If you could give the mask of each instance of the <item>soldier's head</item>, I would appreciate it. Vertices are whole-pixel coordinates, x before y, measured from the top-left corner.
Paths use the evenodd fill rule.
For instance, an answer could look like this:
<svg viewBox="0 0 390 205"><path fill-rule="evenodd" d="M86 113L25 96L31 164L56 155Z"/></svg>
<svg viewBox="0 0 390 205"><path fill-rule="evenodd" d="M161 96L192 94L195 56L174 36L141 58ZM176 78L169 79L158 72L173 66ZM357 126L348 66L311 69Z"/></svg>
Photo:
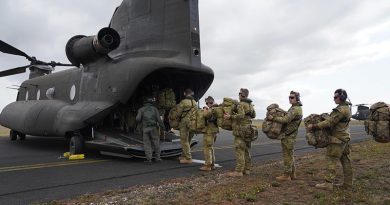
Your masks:
<svg viewBox="0 0 390 205"><path fill-rule="evenodd" d="M290 104L294 104L301 103L300 98L300 93L295 91L290 91L289 100Z"/></svg>
<svg viewBox="0 0 390 205"><path fill-rule="evenodd" d="M155 98L152 96L146 96L146 98L145 96L143 100L144 104L150 103L151 104L155 103Z"/></svg>
<svg viewBox="0 0 390 205"><path fill-rule="evenodd" d="M241 88L239 94L239 99L242 100L248 98L249 94L249 90L245 88Z"/></svg>
<svg viewBox="0 0 390 205"><path fill-rule="evenodd" d="M184 95L184 96L189 97L189 96L193 96L194 94L193 90L189 88L187 88L186 90L185 88Z"/></svg>
<svg viewBox="0 0 390 205"><path fill-rule="evenodd" d="M212 106L215 102L213 97L212 96L208 96L205 100L205 102L208 107Z"/></svg>
<svg viewBox="0 0 390 205"><path fill-rule="evenodd" d="M334 93L334 100L336 104L338 104L342 103L346 101L348 97L348 95L346 91L347 90L341 89L337 89Z"/></svg>

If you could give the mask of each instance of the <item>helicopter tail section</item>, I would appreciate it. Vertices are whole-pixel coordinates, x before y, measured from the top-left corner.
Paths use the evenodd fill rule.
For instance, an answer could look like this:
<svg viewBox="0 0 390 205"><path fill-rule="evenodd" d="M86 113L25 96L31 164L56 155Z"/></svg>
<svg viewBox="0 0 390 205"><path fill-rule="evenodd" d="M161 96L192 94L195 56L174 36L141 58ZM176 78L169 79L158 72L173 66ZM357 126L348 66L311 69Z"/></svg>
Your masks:
<svg viewBox="0 0 390 205"><path fill-rule="evenodd" d="M157 53L162 53L167 52L175 54L175 62L188 65L195 67L201 67L201 56L199 30L198 0L124 0L115 12L111 20L110 27L118 31L121 38L121 42L120 46L109 54L113 59L124 55L137 53L141 55L152 52Z"/></svg>

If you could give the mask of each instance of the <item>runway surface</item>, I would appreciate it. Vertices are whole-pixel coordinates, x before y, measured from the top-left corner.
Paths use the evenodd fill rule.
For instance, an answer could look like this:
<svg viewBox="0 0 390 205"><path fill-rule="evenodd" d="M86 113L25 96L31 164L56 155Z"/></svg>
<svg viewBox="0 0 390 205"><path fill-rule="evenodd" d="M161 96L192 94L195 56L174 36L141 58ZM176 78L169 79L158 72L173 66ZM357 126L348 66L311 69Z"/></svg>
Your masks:
<svg viewBox="0 0 390 205"><path fill-rule="evenodd" d="M147 165L140 159L126 159L101 155L95 151L87 151L85 160L70 161L61 157L68 148L68 143L65 139L57 138L27 137L27 141L10 141L8 137L0 137L0 204L24 204L69 198L84 194L129 187L133 185L158 183L162 180L172 178L202 174L198 169L202 164L198 163L187 165L180 165L177 159L173 158L164 159L162 163ZM233 138L231 132L223 131L218 136L215 147L216 159L222 170L232 170L235 164ZM254 163L261 163L269 160L281 158L281 150L280 141L267 139L260 130L261 136L253 144L251 152ZM316 151L313 147L307 145L304 135L304 130L300 128L296 144L296 155ZM355 125L351 127L352 143L370 139L365 133L363 125ZM200 143L193 148L193 159L203 160L202 143L202 135L194 136Z"/></svg>

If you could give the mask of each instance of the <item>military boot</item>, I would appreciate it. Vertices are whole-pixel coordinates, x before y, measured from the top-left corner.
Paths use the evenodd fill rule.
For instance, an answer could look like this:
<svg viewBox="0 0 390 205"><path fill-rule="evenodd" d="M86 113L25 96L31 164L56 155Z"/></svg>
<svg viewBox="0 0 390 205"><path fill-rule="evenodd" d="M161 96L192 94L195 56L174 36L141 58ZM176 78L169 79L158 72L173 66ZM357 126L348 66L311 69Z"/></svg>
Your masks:
<svg viewBox="0 0 390 205"><path fill-rule="evenodd" d="M291 177L288 175L284 175L276 177L276 180L281 181L291 181Z"/></svg>
<svg viewBox="0 0 390 205"><path fill-rule="evenodd" d="M243 173L242 172L232 171L234 172L229 172L228 171L227 176L232 177L243 177Z"/></svg>
<svg viewBox="0 0 390 205"><path fill-rule="evenodd" d="M333 185L332 183L324 182L326 183L317 184L316 183L315 188L326 190L333 190Z"/></svg>
<svg viewBox="0 0 390 205"><path fill-rule="evenodd" d="M180 164L191 164L192 163L192 159L187 159L185 158L180 160Z"/></svg>
<svg viewBox="0 0 390 205"><path fill-rule="evenodd" d="M204 165L198 169L201 171L212 171L212 169L211 165Z"/></svg>
<svg viewBox="0 0 390 205"><path fill-rule="evenodd" d="M294 172L293 170L292 173L290 175L291 180L293 180L297 179L296 174L295 170Z"/></svg>

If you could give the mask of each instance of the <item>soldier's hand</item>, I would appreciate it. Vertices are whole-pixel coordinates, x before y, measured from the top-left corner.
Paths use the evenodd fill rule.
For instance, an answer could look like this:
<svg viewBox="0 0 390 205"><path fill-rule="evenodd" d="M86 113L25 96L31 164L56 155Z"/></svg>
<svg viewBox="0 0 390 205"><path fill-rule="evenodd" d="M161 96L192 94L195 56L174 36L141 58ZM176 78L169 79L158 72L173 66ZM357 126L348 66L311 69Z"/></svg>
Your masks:
<svg viewBox="0 0 390 205"><path fill-rule="evenodd" d="M224 115L224 119L227 119L225 120L230 119L231 115L229 113L225 113Z"/></svg>
<svg viewBox="0 0 390 205"><path fill-rule="evenodd" d="M272 121L273 120L273 116L272 115L268 115L267 118L267 120Z"/></svg>
<svg viewBox="0 0 390 205"><path fill-rule="evenodd" d="M308 130L311 130L316 129L319 127L315 124L308 124L308 127L307 125Z"/></svg>

